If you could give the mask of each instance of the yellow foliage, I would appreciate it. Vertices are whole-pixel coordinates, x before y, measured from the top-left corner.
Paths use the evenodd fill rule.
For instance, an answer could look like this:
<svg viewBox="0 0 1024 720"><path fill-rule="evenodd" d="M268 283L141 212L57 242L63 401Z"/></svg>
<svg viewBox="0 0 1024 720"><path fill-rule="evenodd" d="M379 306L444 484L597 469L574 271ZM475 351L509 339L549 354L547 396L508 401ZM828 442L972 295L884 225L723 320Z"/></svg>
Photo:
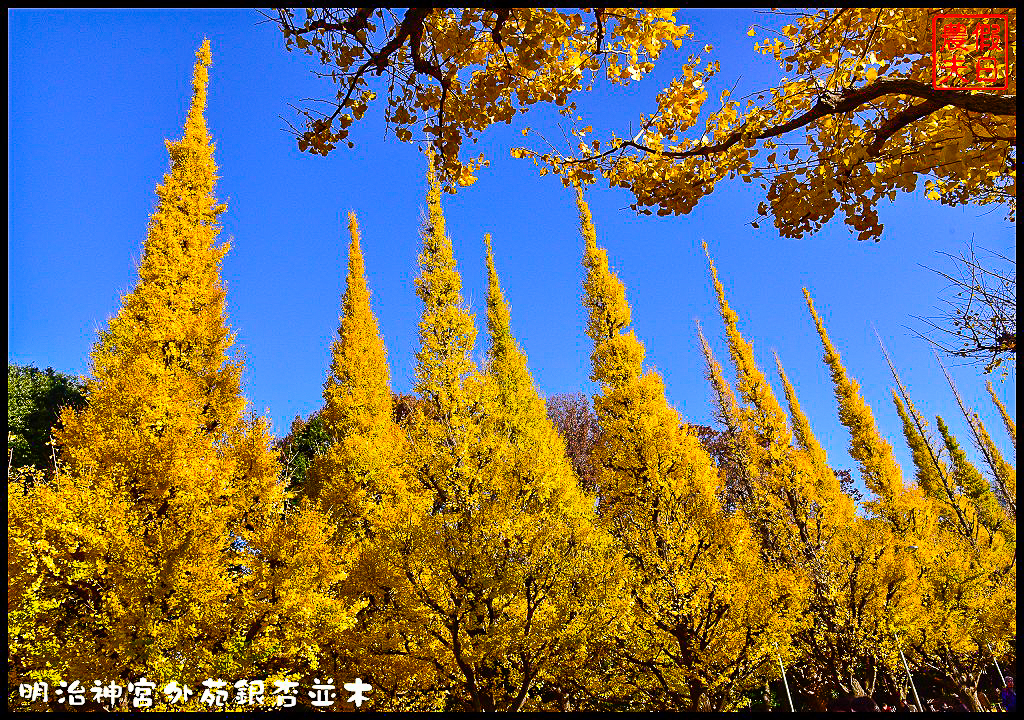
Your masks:
<svg viewBox="0 0 1024 720"><path fill-rule="evenodd" d="M809 623L794 629L794 645L800 659L796 664L801 681L814 689L816 697L857 692L879 668L896 668L894 632L906 633L919 626L921 598L915 587L915 567L901 546L902 531L877 518L861 518L824 459L785 375L783 380L794 416L793 424L798 440L794 446L783 412L754 357L752 348L739 331L737 316L728 303L716 269L709 256L709 266L737 377L737 392L746 405L730 411L738 416L734 451L750 485L740 503L762 541L762 554L791 569L806 586L806 611ZM716 396L723 396L721 372L702 339Z"/></svg>
<svg viewBox="0 0 1024 720"><path fill-rule="evenodd" d="M856 381L848 377L838 352L829 339L823 324L815 309L809 292L805 288L804 293L813 320L825 350L824 360L831 372L839 408L840 421L849 429L851 436L850 454L859 464L865 484L877 497L881 503L890 505L898 501L903 492L902 472L892 455L892 447L879 433L870 409L861 396L859 386Z"/></svg>
<svg viewBox="0 0 1024 720"><path fill-rule="evenodd" d="M606 251L597 245L593 221L580 189L576 191L584 244L584 305L588 312L588 333L594 342L592 378L602 384L594 404L602 432L595 449L600 514L623 549L628 590L634 602L626 637L619 640L619 665L605 681L605 694L632 708L656 707L732 709L740 692L755 685L757 677L776 662L776 653L788 653L789 636L801 604L801 588L790 571L763 561L758 542L742 513L729 513L722 507L722 481L706 450L666 401L663 381L655 372L643 370L644 348L628 328L630 313L621 281L609 270Z"/></svg>
<svg viewBox="0 0 1024 720"><path fill-rule="evenodd" d="M331 68L335 84L339 121L306 115L306 129L298 138L302 151L326 155L349 137L353 117L360 118L378 93L370 89L375 75L368 70L387 67L399 81L387 84L385 120L402 142L420 141L425 135L439 154L439 168L449 188L472 183L474 171L486 163L482 155L468 160L459 156L464 139L474 139L494 123L508 123L537 103L552 103L562 115L574 116L573 94L591 89L600 72L610 83L626 85L650 73L661 52L671 43L678 48L689 29L675 21L673 8L600 8L587 21L579 11L542 8L410 8L400 21L387 9L309 8L300 22L294 9L280 9L276 19L289 51L294 46ZM422 135L412 133L422 123Z"/></svg>
<svg viewBox="0 0 1024 720"><path fill-rule="evenodd" d="M594 523L593 500L580 490L560 437L548 419L523 355L510 332L508 312L489 253L488 327L491 337L488 374L478 372L471 359L474 332L472 318L462 306L461 285L440 205L440 188L431 166L428 176L428 223L424 231L417 289L424 304L416 376L420 402L409 421L405 469L410 497L419 500L418 511L389 526L379 560L397 580L388 599L389 613L369 642L373 675L384 707L434 709L445 706L478 711L538 709L554 701L538 696L537 688L558 685L587 659L591 636L600 637L615 619L610 540Z"/></svg>
<svg viewBox="0 0 1024 720"><path fill-rule="evenodd" d="M211 50L205 41L198 53L183 138L167 144L170 160L150 222L137 282L94 346L85 408L64 410L55 438L61 450L52 480L32 468L11 470L8 487L8 700L19 683L77 678L199 685L206 677L361 677L373 684L372 706L384 710L738 709L786 663L790 680L818 701L903 678L898 649L936 680L969 697L994 654L1008 653L1015 643L1015 467L1000 454L980 419L961 406L993 477L981 473L939 417L946 462L897 374L893 396L916 469L916 484L908 484L805 290L854 457L873 496L860 512L833 470L777 357L789 418L743 335L709 254L709 268L737 381L730 385L698 325L717 417L727 430L713 457L667 400L664 379L645 365L645 346L634 334L624 285L610 268L581 189L575 188L583 240L584 294L599 433L593 452L596 496L583 492L512 328L489 234L486 238L488 351L484 369L473 363L475 334L441 207L441 171L470 182L473 168L458 161L458 133L443 137L441 158L428 149L428 207L415 290L423 303L415 377L418 400L404 422L395 422L387 354L370 301L358 224L350 213L348 268L321 416L331 445L312 460L306 497L286 499L267 421L247 414L221 283L216 167L204 116ZM408 138L417 113L445 111L461 132L476 132L537 102L563 102L594 66L593 32L577 14L535 9L411 9L452 81L449 95L427 82L392 104L390 120ZM667 10L603 9L610 76L626 82L644 74L664 47L687 34ZM869 84L892 77L876 48L860 65L806 37L829 36L825 10L802 18L763 48L809 71L832 62ZM646 144L696 122L714 63L702 73L692 60L661 97L664 116L647 129ZM752 123L784 122L801 108L784 100L809 88L800 78L774 90L775 110L742 114L725 94L702 142L705 147ZM309 24L322 10L310 10L304 28L288 27L294 42L352 69L380 11L345 10L354 44L329 45ZM671 183L698 167L711 188L717 168L698 152L671 168L624 159L612 177ZM839 146L857 135L853 119L824 115L810 140ZM725 152L725 171L751 175L755 132ZM344 134L316 120L309 139L319 153ZM344 129L361 116L374 94L368 90L345 104ZM843 163L855 176L866 155L855 149ZM1015 447L1015 424L988 385ZM989 192L984 181L935 192ZM954 128L960 121L939 108L937 119ZM791 192L805 181L779 179ZM848 11L854 27L865 11ZM458 78L474 65L487 71Z"/></svg>
<svg viewBox="0 0 1024 720"><path fill-rule="evenodd" d="M64 410L55 439L61 450L54 482L9 497L9 548L13 549L14 616L49 629L57 644L17 621L8 632L15 662L10 671L20 678L147 678L161 686L172 679L195 686L215 671L245 677L261 663L291 662L320 626L309 615L326 612L344 624L346 612L324 594L343 571L336 558L315 559L310 555L326 553L315 515L281 516L283 492L277 481L279 467L264 418L247 418L240 386L242 363L228 355L233 336L227 328L220 265L227 247L216 243L221 206L213 195L216 172L211 139L204 120L210 49L204 40L193 72L193 93L182 140L167 143L171 168L157 188L158 206L151 217L136 284L94 346L85 408ZM309 582L300 595L284 587L302 578ZM275 553L287 549L286 560L275 564Z"/></svg>
<svg viewBox="0 0 1024 720"><path fill-rule="evenodd" d="M760 179L766 192L758 213L772 219L781 236L798 238L816 231L838 214L861 240L879 240L883 230L877 207L901 192L918 192L945 205L1001 204L1013 218L1016 207L1015 7L985 11L1007 17L1008 63L999 58L991 89L935 89L932 64L949 64L950 56L939 41L938 56L933 56L933 8L844 8L810 9L779 30L779 37L760 39L753 47L776 61L779 75L773 86L749 99L745 108L723 96L723 105L705 114L709 80L720 70L716 60L701 69L692 56L638 120L642 133L623 135L612 130L578 154L521 150L517 153L563 176L566 181L603 175L611 185L626 188L634 195L633 209L646 214L687 214L723 181L740 176L745 183ZM976 63L965 58L986 56L973 32L965 36L963 67L971 76ZM781 163L776 148L784 144L792 148ZM788 23L793 13L781 14Z"/></svg>
<svg viewBox="0 0 1024 720"><path fill-rule="evenodd" d="M1016 444L1015 422L1012 417L1008 414L1004 404L1000 401L992 386L991 381L987 381L986 387L994 403L997 407L999 411L1005 427L1010 437L1015 450Z"/></svg>
<svg viewBox="0 0 1024 720"><path fill-rule="evenodd" d="M398 467L405 440L393 419L390 380L386 349L370 304L358 224L354 213L349 213L350 244L347 277L337 338L334 342L329 376L324 385L323 423L332 443L325 453L316 457L311 468L312 492L323 509L338 520L340 533L349 541L374 538L374 515L405 495Z"/></svg>

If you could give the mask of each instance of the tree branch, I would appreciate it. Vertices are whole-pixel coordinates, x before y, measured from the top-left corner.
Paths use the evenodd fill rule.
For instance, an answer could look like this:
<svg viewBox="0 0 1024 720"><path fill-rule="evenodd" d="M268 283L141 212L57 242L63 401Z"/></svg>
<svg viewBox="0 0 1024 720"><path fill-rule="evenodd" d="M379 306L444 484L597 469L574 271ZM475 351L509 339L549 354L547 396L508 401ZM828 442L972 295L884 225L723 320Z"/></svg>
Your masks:
<svg viewBox="0 0 1024 720"><path fill-rule="evenodd" d="M928 100L916 105L906 108L887 119L875 133L875 137L871 144L867 146L868 155L873 158L879 155L886 141L893 135L905 127L943 107L941 101Z"/></svg>
<svg viewBox="0 0 1024 720"><path fill-rule="evenodd" d="M861 88L849 88L836 95L836 103L830 103L819 101L805 113L785 123L771 127L759 133L746 137L755 140L772 138L810 124L824 117L854 112L864 105L887 95L907 95L928 101L915 107L915 113L928 108L928 112L910 119L913 114L905 110L893 117L883 127L887 127L899 117L904 124L893 128L889 132L890 136L902 127L942 107L953 106L972 112L1016 117L1016 97L1011 96L955 90L937 89L930 84L908 79L892 79L877 81ZM633 147L647 153L680 159L698 156L705 157L725 151L742 140L746 134L747 122L716 145L696 147L686 151L678 152L658 150L632 141L623 142L621 147Z"/></svg>

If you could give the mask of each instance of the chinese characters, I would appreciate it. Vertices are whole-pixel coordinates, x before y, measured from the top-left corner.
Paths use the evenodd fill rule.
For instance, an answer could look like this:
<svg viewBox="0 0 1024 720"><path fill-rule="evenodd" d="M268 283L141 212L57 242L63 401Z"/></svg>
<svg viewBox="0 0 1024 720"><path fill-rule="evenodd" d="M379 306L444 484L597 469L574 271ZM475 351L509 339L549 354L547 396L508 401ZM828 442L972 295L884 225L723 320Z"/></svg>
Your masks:
<svg viewBox="0 0 1024 720"><path fill-rule="evenodd" d="M1004 15L967 15L939 14L933 17L933 50L932 63L933 85L936 89L986 89L995 90L1008 88L1008 18Z"/></svg>
<svg viewBox="0 0 1024 720"><path fill-rule="evenodd" d="M95 703L113 708L123 701L138 709L152 708L156 699L169 706L186 705L198 691L198 702L211 708L238 706L296 707L301 683L288 679L271 680L268 697L268 681L243 679L231 683L222 679L207 678L195 689L172 680L160 688L153 682L143 677L124 686L115 681L94 680L88 691ZM31 703L48 703L52 701L71 706L83 706L86 702L87 690L79 680L63 681L51 689L47 682L23 683L19 686L19 696ZM314 678L313 684L307 694L314 708L327 708L333 706L338 699L334 678ZM344 683L341 687L350 694L344 701L360 708L368 699L366 693L372 692L372 686L357 677L353 683Z"/></svg>

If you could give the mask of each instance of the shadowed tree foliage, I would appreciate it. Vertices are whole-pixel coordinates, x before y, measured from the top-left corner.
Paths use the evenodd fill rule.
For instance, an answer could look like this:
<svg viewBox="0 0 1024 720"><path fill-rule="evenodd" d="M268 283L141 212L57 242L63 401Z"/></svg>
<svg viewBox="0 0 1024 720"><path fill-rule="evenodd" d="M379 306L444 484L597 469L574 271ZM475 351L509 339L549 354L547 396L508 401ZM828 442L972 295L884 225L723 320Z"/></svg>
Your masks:
<svg viewBox="0 0 1024 720"><path fill-rule="evenodd" d="M599 425L588 398L582 392L557 394L547 399L546 404L548 416L555 425L566 444L566 451L569 458L584 490L593 493L596 489L596 479L593 452L600 433Z"/></svg>
<svg viewBox="0 0 1024 720"><path fill-rule="evenodd" d="M54 452L51 446L52 428L57 425L60 412L64 407L80 408L85 402L84 388L79 379L47 368L44 372L31 365L21 366L8 363L8 432L9 462L12 468L32 467L52 473Z"/></svg>
<svg viewBox="0 0 1024 720"><path fill-rule="evenodd" d="M293 420L288 434L274 443L275 450L281 455L282 479L290 493L302 496L307 492L307 481L310 467L315 456L326 451L330 444L330 438L324 426L321 409L315 412L306 420L297 415Z"/></svg>

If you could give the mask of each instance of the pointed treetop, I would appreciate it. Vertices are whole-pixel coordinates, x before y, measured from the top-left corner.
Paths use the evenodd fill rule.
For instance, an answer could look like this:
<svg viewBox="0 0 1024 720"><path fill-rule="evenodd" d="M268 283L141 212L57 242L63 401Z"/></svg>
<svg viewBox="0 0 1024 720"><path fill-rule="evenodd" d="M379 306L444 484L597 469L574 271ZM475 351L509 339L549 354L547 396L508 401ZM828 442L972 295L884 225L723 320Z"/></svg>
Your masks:
<svg viewBox="0 0 1024 720"><path fill-rule="evenodd" d="M194 68L193 79L193 88L195 94L199 94L204 93L208 80L208 69L212 64L212 53L210 47L210 43L208 38L204 38L203 42L196 54L197 61Z"/></svg>
<svg viewBox="0 0 1024 720"><path fill-rule="evenodd" d="M901 420L906 441L911 453L919 486L926 495L947 509L948 513L955 519L957 529L965 537L970 537L972 532L971 527L964 514L958 499L959 494L952 482L949 470L923 431L927 427L912 407L906 406L899 392L894 387L891 394L898 414Z"/></svg>
<svg viewBox="0 0 1024 720"><path fill-rule="evenodd" d="M893 456L892 447L880 434L870 408L861 395L858 383L848 375L842 364L840 355L828 337L824 324L816 311L809 291L805 287L803 290L809 309L825 351L824 360L829 367L839 408L840 421L849 429L851 436L850 454L859 463L866 486L886 504L899 498L903 490L902 471Z"/></svg>
<svg viewBox="0 0 1024 720"><path fill-rule="evenodd" d="M953 478L960 491L969 498L982 524L992 532L1003 531L1011 541L1015 538L1015 523L999 505L988 481L967 457L965 452L942 418L937 415L936 420L939 432L950 455Z"/></svg>
<svg viewBox="0 0 1024 720"><path fill-rule="evenodd" d="M837 493L841 490L835 474L828 464L826 453L814 434L809 421L799 404L795 389L790 382L784 370L777 353L773 352L777 369L782 382L788 406L790 421L794 437L799 447L808 455L821 482L823 488Z"/></svg>
<svg viewBox="0 0 1024 720"><path fill-rule="evenodd" d="M350 212L348 216L349 241L347 269L337 335L333 344L330 369L323 390L325 404L320 416L330 443L327 449L314 457L303 492L314 499L333 517L340 532L348 539L363 539L372 536L381 510L403 487L394 469L401 450L401 433L394 421L387 351L371 306L358 223L355 214Z"/></svg>
<svg viewBox="0 0 1024 720"><path fill-rule="evenodd" d="M147 376L178 390L182 389L168 377L180 371L201 376L216 400L198 404L210 414L209 427L223 430L234 425L241 417L245 401L238 395L242 364L227 355L234 338L227 326L224 289L220 277L220 264L229 244L216 242L220 228L216 219L226 208L214 198L217 170L211 141L202 116L202 104L194 101L183 139L166 143L171 166L156 189L158 204L150 219L138 273L140 280L132 292L122 297L122 307L94 351L94 374L109 377L129 372L129 366L140 372L143 363L156 361L157 368ZM196 67L203 77L196 94L204 92L207 73L201 56ZM161 395L150 388L139 390L152 402ZM117 385L110 392L123 392Z"/></svg>
<svg viewBox="0 0 1024 720"><path fill-rule="evenodd" d="M720 313L726 328L729 349L737 372L737 388L743 400L753 406L753 410L758 416L757 423L760 432L771 436L771 442L778 442L784 446L790 444L791 436L786 423L786 416L763 372L759 368L754 357L752 345L743 337L738 328L738 317L728 303L725 295L724 288L718 277L716 268L708 250L706 242L701 243L708 261L713 285L717 295Z"/></svg>
<svg viewBox="0 0 1024 720"><path fill-rule="evenodd" d="M698 336L707 367L707 376L713 390L717 414L717 419L724 424L731 433L736 433L740 430L741 412L734 393L731 387L724 377L722 367L715 357L698 320L697 325Z"/></svg>
<svg viewBox="0 0 1024 720"><path fill-rule="evenodd" d="M243 362L228 355L234 338L227 325L220 269L226 246L217 244L219 206L215 199L216 165L203 118L209 49L203 44L194 76L196 90L182 140L167 143L170 166L157 190L158 202L151 215L135 287L127 294L93 349L88 404L79 410L65 408L55 440L61 449L62 508L79 510L72 535L82 561L75 560L77 578L88 577L95 610L86 618L77 613L53 621L77 627L66 667L71 675L95 672L114 678L138 671L162 683L174 677L192 684L228 661L224 644L256 607L264 608L263 570L268 553L278 549L265 539L281 514L280 468L265 418L246 418L246 401L240 390ZM65 576L53 586L59 599L75 589ZM269 647L264 639L250 636L257 656ZM132 628L130 633L106 632L113 627ZM249 573L243 577L236 570L244 565Z"/></svg>
<svg viewBox="0 0 1024 720"><path fill-rule="evenodd" d="M980 416L975 411L972 424L975 431L976 440L988 465L994 479L1004 507L1010 512L1011 516L1015 518L1016 488L1015 467L1005 460L989 434Z"/></svg>
<svg viewBox="0 0 1024 720"><path fill-rule="evenodd" d="M428 145L427 152L427 169L428 191L427 200L430 226L434 237L450 247L451 243L446 234L445 220L441 208L441 187L435 171L435 154L433 148Z"/></svg>
<svg viewBox="0 0 1024 720"><path fill-rule="evenodd" d="M204 116L207 102L207 90L209 79L209 68L212 64L212 55L208 38L205 38L196 55L197 60L194 66L192 83L193 89L193 94L185 125L185 139L194 139L204 145L209 142L209 137Z"/></svg>
<svg viewBox="0 0 1024 720"><path fill-rule="evenodd" d="M582 186L576 184L575 188L577 205L580 215L581 229L587 250L597 247L596 238L596 230L593 222L592 215L585 200Z"/></svg>
<svg viewBox="0 0 1024 720"><path fill-rule="evenodd" d="M738 316L730 307L725 297L724 288L718 277L717 269L712 259L706 242L702 240L701 245L709 264L709 268L713 284L719 304L721 313L728 330L730 326L735 327L738 321Z"/></svg>
<svg viewBox="0 0 1024 720"><path fill-rule="evenodd" d="M1015 451L1016 445L1015 420L1009 415L1005 406L998 397L992 385L991 381L986 381L986 387L994 403L997 407L999 411L1005 427L1011 439Z"/></svg>
<svg viewBox="0 0 1024 720"><path fill-rule="evenodd" d="M488 233L485 237L488 277L487 306L487 323L490 345L488 350L489 370L496 378L505 395L505 403L530 404L543 408L543 403L538 393L524 353L511 332L509 308L501 287L494 261L491 237ZM546 409L541 412L546 417Z"/></svg>
<svg viewBox="0 0 1024 720"><path fill-rule="evenodd" d="M936 359L948 382L959 407L968 425L975 442L976 447L980 450L1000 489L1007 506L1015 516L1015 469L1006 462L992 440L978 415L967 408L960 394L952 377L936 355Z"/></svg>
<svg viewBox="0 0 1024 720"><path fill-rule="evenodd" d="M326 427L332 438L337 440L352 433L365 433L391 420L390 376L385 345L379 331L379 326L370 304L370 292L367 284L358 224L355 214L350 212L348 216L350 237L347 274L337 338L333 344L331 370L324 387L325 406L323 416Z"/></svg>
<svg viewBox="0 0 1024 720"><path fill-rule="evenodd" d="M893 394L898 413L904 425L904 434L912 453L912 458L916 468L920 486L927 493L940 493L937 497L944 498L955 505L954 493L948 471L940 456L942 454L933 447L928 423L916 408L880 336L876 329L875 335L896 384ZM967 528L966 522L960 515L961 526Z"/></svg>
<svg viewBox="0 0 1024 720"><path fill-rule="evenodd" d="M596 232L588 205L585 201L582 189L576 186L576 199L580 217L582 235L585 243L583 264L587 270L585 289L588 296L598 303L594 306L588 305L590 312L590 319L588 325L588 334L596 343L614 337L629 326L631 322L631 311L625 296L625 287L616 275L609 269L607 251L597 245Z"/></svg>
<svg viewBox="0 0 1024 720"><path fill-rule="evenodd" d="M584 199L582 189L577 186L576 197L585 245L583 263L587 273L584 283L584 304L588 311L588 323L587 334L596 342L592 357L592 380L614 386L643 374L644 346L628 328L631 321L630 308L626 299L624 285L609 268L606 249L597 246L596 233L589 208Z"/></svg>
<svg viewBox="0 0 1024 720"><path fill-rule="evenodd" d="M427 150L428 212L427 224L421 232L422 250L419 256L420 274L416 279L417 293L424 305L419 328L421 348L417 354L416 391L440 401L450 397L462 380L475 367L471 355L476 333L472 315L465 310L461 292L461 279L456 267L451 239L447 235L441 203L441 189L433 167L433 151Z"/></svg>
<svg viewBox="0 0 1024 720"><path fill-rule="evenodd" d="M490 352L492 360L503 356L508 352L507 343L511 339L510 326L510 312L500 284L494 261L491 234L485 234L486 258L488 277L487 308L487 322L492 344Z"/></svg>
<svg viewBox="0 0 1024 720"><path fill-rule="evenodd" d="M348 215L348 226L350 237L348 253L348 265L346 279L346 289L343 296L343 317L348 317L355 313L363 303L368 302L369 292L365 276L365 266L361 246L361 235L355 213L350 211Z"/></svg>

